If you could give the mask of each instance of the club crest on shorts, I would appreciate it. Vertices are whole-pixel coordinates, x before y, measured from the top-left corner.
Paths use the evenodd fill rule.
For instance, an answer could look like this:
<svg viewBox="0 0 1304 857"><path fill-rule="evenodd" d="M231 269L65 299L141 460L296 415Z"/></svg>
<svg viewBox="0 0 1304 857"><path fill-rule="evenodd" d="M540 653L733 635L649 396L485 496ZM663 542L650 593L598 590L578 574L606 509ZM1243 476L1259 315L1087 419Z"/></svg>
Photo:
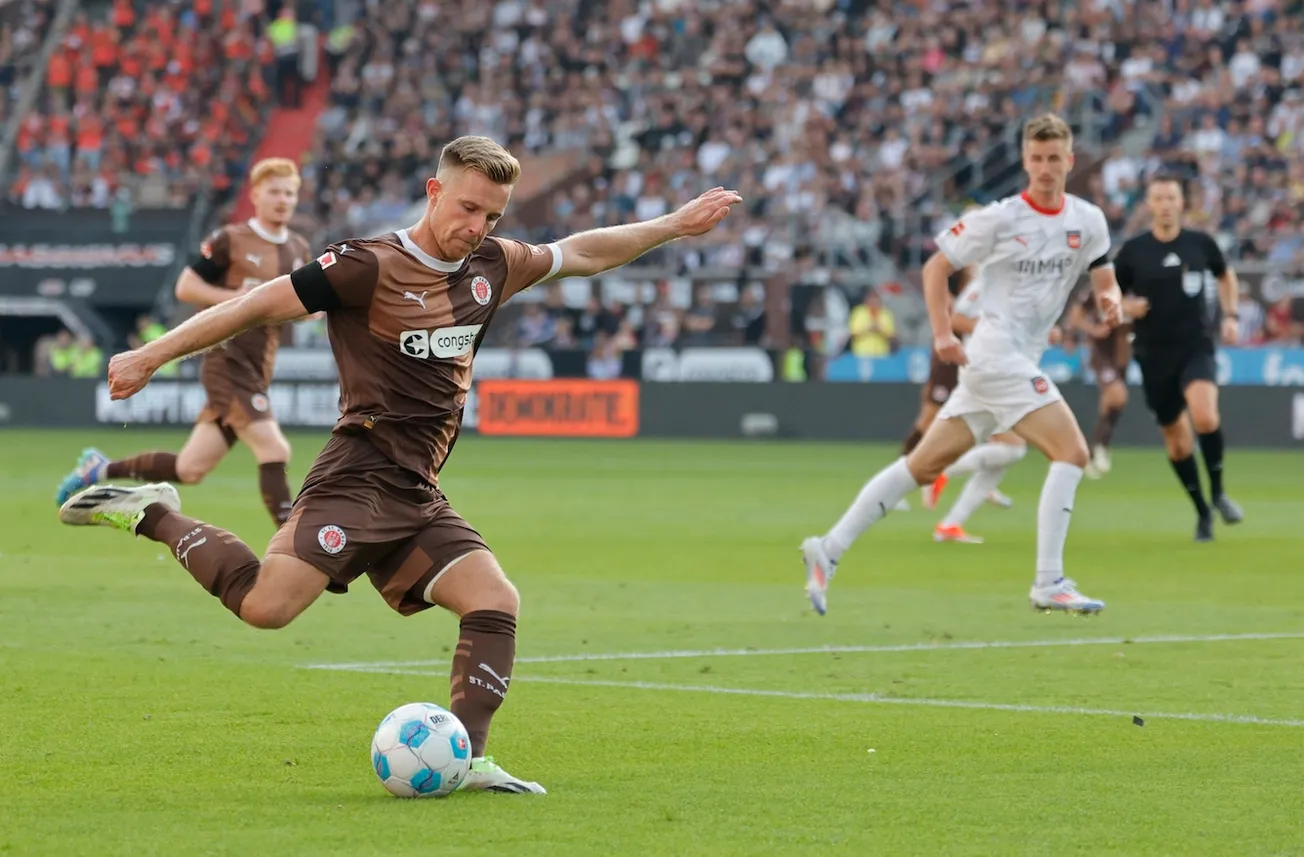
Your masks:
<svg viewBox="0 0 1304 857"><path fill-rule="evenodd" d="M1076 230L1069 231L1066 230L1067 244L1070 249L1077 250L1081 248L1081 232Z"/></svg>
<svg viewBox="0 0 1304 857"><path fill-rule="evenodd" d="M319 530L318 539L319 544L326 553L334 555L342 551L347 543L346 533L340 527L333 525L326 525Z"/></svg>
<svg viewBox="0 0 1304 857"><path fill-rule="evenodd" d="M489 304L492 298L492 287L488 279L482 276L477 276L472 279L470 287L472 296L477 303L482 306Z"/></svg>
<svg viewBox="0 0 1304 857"><path fill-rule="evenodd" d="M267 411L270 404L267 396L261 393L257 393L250 397L250 406L256 411L262 413Z"/></svg>
<svg viewBox="0 0 1304 857"><path fill-rule="evenodd" d="M1049 390L1049 383L1044 376L1037 376L1032 379L1032 385L1035 392L1039 394L1046 394Z"/></svg>
<svg viewBox="0 0 1304 857"><path fill-rule="evenodd" d="M329 268L336 264L337 258L334 252L330 251L327 251L316 259L321 269L324 270Z"/></svg>

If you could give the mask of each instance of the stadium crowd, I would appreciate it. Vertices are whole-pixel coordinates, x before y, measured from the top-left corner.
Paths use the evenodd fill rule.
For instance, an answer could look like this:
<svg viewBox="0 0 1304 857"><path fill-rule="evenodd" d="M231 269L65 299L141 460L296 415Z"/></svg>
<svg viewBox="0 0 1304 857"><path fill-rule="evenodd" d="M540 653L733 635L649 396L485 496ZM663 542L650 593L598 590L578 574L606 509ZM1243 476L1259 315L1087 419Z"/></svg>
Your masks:
<svg viewBox="0 0 1304 857"><path fill-rule="evenodd" d="M577 175L552 187L542 203L515 211L504 232L540 242L593 226L659 215L713 183L738 187L748 204L706 243L661 248L654 259L678 270L788 264L797 249L836 236L892 256L948 222L958 204L986 198L991 170L1012 163L1018 118L1045 107L1092 113L1093 141L1111 148L1087 184L1121 234L1142 228L1134 212L1145 173L1164 165L1190 176L1192 223L1219 233L1233 258L1267 260L1304 275L1304 15L1297 0L1176 0L1168 4L1026 0L1008 3L874 3L867 0L502 0L433 0L385 5L367 0L330 26L304 28L304 39L321 42L331 77L329 102L306 162L302 207L324 235L364 233L396 221L417 199L440 142L464 132L492 135L526 157L575 152ZM262 4L212 0L147 5L115 0L101 19L80 12L49 63L45 92L18 135L19 168L9 198L29 207L187 204L196 192L227 196L239 182L267 111L284 89L285 51ZM645 298L559 292L521 318L514 336L529 341L601 330L614 341L736 340L756 284L741 283L706 331L703 294L686 282L653 288ZM1261 323L1247 325L1245 342L1276 336L1271 308L1260 307ZM1147 136L1145 151L1121 144L1130 131ZM863 252L822 258L832 266L865 259ZM304 21L321 19L312 3L298 12Z"/></svg>
<svg viewBox="0 0 1304 857"><path fill-rule="evenodd" d="M55 0L16 0L0 6L0 127L4 126L13 114L20 90L20 83L28 77L39 57L43 34L48 31L55 13Z"/></svg>
<svg viewBox="0 0 1304 857"><path fill-rule="evenodd" d="M45 86L35 108L22 119L16 142L18 169L10 186L9 198L27 208L108 207L113 204L147 207L187 207L198 193L224 194L239 184L271 103L270 81L276 66L261 18L243 13L237 4L200 0L184 4L133 4L132 0L116 0L94 17L85 10L77 12L45 69Z"/></svg>

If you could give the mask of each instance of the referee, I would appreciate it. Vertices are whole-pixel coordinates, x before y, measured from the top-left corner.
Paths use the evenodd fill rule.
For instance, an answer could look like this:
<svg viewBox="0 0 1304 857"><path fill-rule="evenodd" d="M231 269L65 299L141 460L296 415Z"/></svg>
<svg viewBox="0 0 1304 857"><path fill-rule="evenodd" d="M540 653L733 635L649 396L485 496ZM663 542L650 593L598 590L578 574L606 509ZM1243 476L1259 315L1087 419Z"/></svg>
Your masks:
<svg viewBox="0 0 1304 857"><path fill-rule="evenodd" d="M1184 198L1181 181L1170 175L1157 174L1148 180L1145 202L1153 221L1151 231L1126 241L1114 261L1118 281L1126 296L1124 310L1134 321L1133 351L1142 373L1145 402L1160 426L1170 463L1199 513L1195 541L1213 540L1213 506L1228 525L1243 521L1243 510L1224 493L1223 476L1224 441L1220 426L1215 356L1220 327L1223 342L1231 344L1237 336L1238 280L1211 235L1181 227ZM1189 411L1211 485L1210 502L1205 502L1194 454L1194 439L1184 413Z"/></svg>

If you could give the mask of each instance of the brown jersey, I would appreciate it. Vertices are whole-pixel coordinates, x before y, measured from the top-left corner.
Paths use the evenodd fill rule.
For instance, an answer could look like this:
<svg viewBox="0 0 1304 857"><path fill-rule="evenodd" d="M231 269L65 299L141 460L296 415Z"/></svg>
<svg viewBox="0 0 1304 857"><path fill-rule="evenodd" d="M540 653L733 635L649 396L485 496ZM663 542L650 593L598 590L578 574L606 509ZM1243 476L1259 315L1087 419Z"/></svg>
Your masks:
<svg viewBox="0 0 1304 857"><path fill-rule="evenodd" d="M200 256L190 265L193 271L211 285L236 290L257 285L287 274L304 264L310 257L308 241L302 236L288 229L284 241L274 241L251 219L244 223L230 224L215 231L202 243ZM205 354L200 372L206 381L220 382L245 391L266 391L270 383L281 332L280 325L269 325L244 332Z"/></svg>
<svg viewBox="0 0 1304 857"><path fill-rule="evenodd" d="M391 461L433 485L458 436L471 379L473 358L502 299L554 274L560 267L559 250L491 237L461 263L443 262L424 253L404 231L380 237L333 243L319 258L293 273L292 282L306 310L327 312L329 336L339 373L341 415L334 433L366 433L378 450Z"/></svg>

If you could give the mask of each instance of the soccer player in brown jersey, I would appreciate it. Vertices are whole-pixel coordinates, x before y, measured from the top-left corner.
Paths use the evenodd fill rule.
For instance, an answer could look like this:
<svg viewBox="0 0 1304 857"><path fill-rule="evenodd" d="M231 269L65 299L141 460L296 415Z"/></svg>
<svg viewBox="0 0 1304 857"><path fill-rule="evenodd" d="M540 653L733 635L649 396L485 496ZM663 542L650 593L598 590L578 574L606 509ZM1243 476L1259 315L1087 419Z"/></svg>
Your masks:
<svg viewBox="0 0 1304 857"><path fill-rule="evenodd" d="M275 420L268 393L281 331L277 321L248 329L204 355L199 375L208 399L180 453L152 451L113 461L95 448L84 450L74 471L62 482L58 495L60 505L78 490L112 479L197 484L217 466L237 439L247 444L258 462L260 493L277 527L288 519L292 503L286 472L291 448ZM219 228L202 243L199 256L180 274L175 291L178 299L207 309L241 297L254 287L301 267L310 256L307 240L287 227L296 208L301 176L292 160L272 157L254 164L250 177L254 218Z"/></svg>
<svg viewBox="0 0 1304 857"><path fill-rule="evenodd" d="M1084 335L1089 341L1090 354L1089 360L1100 393L1098 417L1092 435L1092 457L1084 472L1089 478L1097 479L1109 472L1111 468L1110 446L1114 430L1128 400L1126 373L1132 357L1130 340L1132 324L1128 323L1112 328L1101 320L1092 291L1086 290L1082 302L1071 304L1068 322L1070 327ZM1124 298L1125 315L1136 309L1137 298Z"/></svg>
<svg viewBox="0 0 1304 857"><path fill-rule="evenodd" d="M340 378L342 415L304 483L288 521L274 536L262 561L235 535L181 514L178 496L170 484L92 487L72 497L59 511L63 523L115 527L165 544L196 581L247 624L262 628L283 628L326 591L341 593L364 572L392 609L407 616L437 605L460 617L460 635L451 664L450 708L469 730L473 762L462 788L518 793L545 793L540 785L511 776L484 754L491 719L506 697L514 661L518 593L479 534L454 511L438 486L438 477L458 436L471 379L473 357L499 305L524 289L556 277L589 276L629 263L657 245L711 231L741 199L734 191L715 188L656 220L585 231L544 247L491 237L520 176L519 162L487 137L460 137L444 147L435 177L426 180L427 206L418 224L397 233L333 244L313 262L198 315L140 349L116 355L109 364L110 397L121 400L142 389L156 370L171 360L209 348L251 328L325 311Z"/></svg>

